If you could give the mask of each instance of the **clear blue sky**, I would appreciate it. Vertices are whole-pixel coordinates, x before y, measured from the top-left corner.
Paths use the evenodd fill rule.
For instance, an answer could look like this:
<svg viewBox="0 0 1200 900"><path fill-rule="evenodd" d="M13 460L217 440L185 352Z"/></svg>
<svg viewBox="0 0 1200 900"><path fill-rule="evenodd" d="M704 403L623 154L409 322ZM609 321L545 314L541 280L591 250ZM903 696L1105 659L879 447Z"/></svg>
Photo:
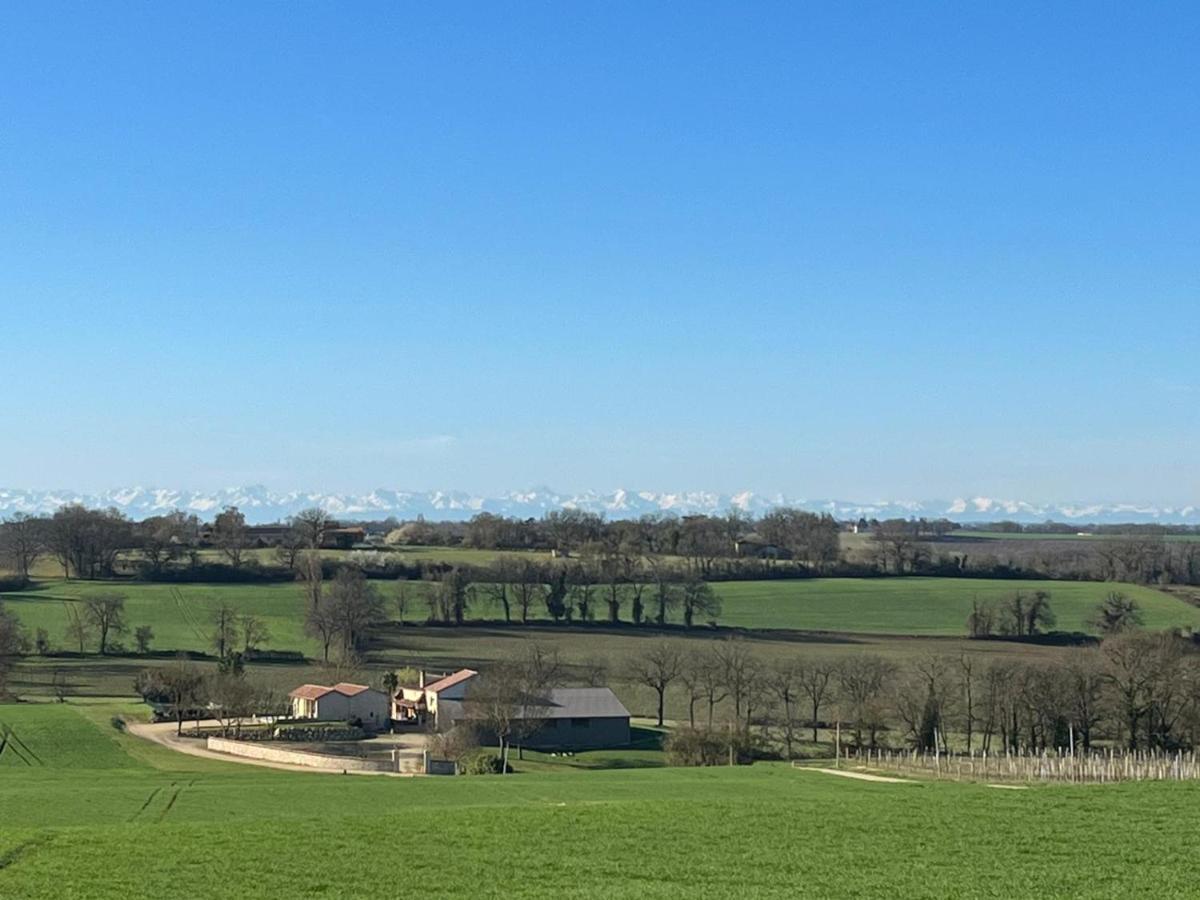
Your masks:
<svg viewBox="0 0 1200 900"><path fill-rule="evenodd" d="M1200 8L1195 4L897 4L389 3L7 4L0 24L0 370L3 417L0 486L98 489L131 484L200 488L247 483L322 490L447 487L486 491L530 486L783 491L800 497L931 498L973 494L1027 498L1200 502L1200 66Z"/></svg>

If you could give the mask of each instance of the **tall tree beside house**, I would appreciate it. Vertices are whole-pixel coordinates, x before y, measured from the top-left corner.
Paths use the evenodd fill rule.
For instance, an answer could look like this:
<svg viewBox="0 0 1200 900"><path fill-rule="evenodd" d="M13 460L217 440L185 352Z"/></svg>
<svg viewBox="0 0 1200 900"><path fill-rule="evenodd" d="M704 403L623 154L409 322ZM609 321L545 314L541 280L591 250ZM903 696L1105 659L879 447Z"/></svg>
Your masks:
<svg viewBox="0 0 1200 900"><path fill-rule="evenodd" d="M124 617L125 595L115 592L95 592L83 596L84 613L98 637L98 652L102 655L106 654L109 648L109 636L123 634L127 628Z"/></svg>
<svg viewBox="0 0 1200 900"><path fill-rule="evenodd" d="M236 568L241 566L244 554L248 546L248 540L245 517L236 506L225 507L215 518L213 533L214 541L231 566Z"/></svg>
<svg viewBox="0 0 1200 900"><path fill-rule="evenodd" d="M563 668L556 651L534 644L521 653L504 658L491 667L475 682L464 700L464 709L468 718L484 732L497 740L500 757L500 770L507 774L510 747L515 744L520 752L524 741L541 728L545 720L549 692L561 683Z"/></svg>

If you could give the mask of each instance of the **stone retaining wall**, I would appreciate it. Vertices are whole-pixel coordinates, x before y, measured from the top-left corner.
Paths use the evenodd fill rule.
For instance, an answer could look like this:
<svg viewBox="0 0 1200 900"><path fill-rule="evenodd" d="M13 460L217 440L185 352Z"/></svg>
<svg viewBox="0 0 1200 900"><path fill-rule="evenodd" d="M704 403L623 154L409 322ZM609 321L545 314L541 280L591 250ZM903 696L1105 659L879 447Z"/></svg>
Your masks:
<svg viewBox="0 0 1200 900"><path fill-rule="evenodd" d="M339 756L314 753L266 745L262 742L245 742L210 736L207 740L207 748L212 751L247 758L335 771L378 772L399 772L409 774L420 774L424 772L424 753L417 751L400 751L398 761Z"/></svg>

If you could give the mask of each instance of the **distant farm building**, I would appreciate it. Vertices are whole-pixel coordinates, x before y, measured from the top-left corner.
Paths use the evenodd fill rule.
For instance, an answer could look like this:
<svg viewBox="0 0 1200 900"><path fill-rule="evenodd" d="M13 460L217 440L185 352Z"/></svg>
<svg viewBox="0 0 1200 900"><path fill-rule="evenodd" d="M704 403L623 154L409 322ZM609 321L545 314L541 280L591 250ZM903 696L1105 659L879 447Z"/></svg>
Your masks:
<svg viewBox="0 0 1200 900"><path fill-rule="evenodd" d="M322 549L350 549L357 545L365 542L367 534L364 527L334 527L326 530L323 535L321 545Z"/></svg>
<svg viewBox="0 0 1200 900"><path fill-rule="evenodd" d="M750 534L738 539L734 543L735 553L738 557L779 560L790 560L794 557L790 550L767 541L757 534Z"/></svg>
<svg viewBox="0 0 1200 900"><path fill-rule="evenodd" d="M290 693L293 718L329 721L361 722L364 727L382 730L388 723L390 704L387 694L364 685L349 683L339 683L332 686L305 684Z"/></svg>
<svg viewBox="0 0 1200 900"><path fill-rule="evenodd" d="M542 723L535 733L525 739L525 745L535 748L582 750L629 745L631 739L630 724L630 713L610 689L606 687L588 688L560 688L552 690L532 708L531 715Z"/></svg>

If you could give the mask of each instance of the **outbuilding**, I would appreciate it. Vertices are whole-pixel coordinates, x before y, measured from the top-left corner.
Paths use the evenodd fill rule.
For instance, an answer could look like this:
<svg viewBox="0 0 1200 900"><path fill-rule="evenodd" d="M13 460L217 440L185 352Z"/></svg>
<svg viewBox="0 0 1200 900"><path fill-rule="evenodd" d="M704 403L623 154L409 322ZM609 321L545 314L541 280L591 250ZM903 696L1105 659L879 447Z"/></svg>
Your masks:
<svg viewBox="0 0 1200 900"><path fill-rule="evenodd" d="M364 685L349 683L339 683L332 686L305 684L290 692L293 718L326 721L360 722L366 728L377 730L385 728L388 723L390 704L387 694Z"/></svg>

